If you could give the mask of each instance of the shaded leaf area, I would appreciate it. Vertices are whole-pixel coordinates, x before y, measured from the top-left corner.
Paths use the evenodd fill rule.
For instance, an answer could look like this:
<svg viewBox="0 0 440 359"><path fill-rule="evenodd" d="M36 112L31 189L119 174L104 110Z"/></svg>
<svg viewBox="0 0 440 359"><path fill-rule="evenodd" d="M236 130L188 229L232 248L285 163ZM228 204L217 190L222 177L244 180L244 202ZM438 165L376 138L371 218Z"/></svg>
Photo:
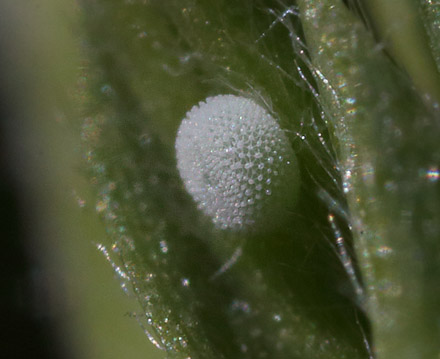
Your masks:
<svg viewBox="0 0 440 359"><path fill-rule="evenodd" d="M355 241L367 289L367 310L372 321L373 340L378 358L432 358L439 354L439 319L440 314L438 281L440 277L439 255L440 217L440 183L439 178L440 150L438 144L440 125L438 105L418 93L408 77L398 69L388 56L378 49L370 33L337 1L304 1L300 2L305 30L314 65L325 79L320 85L324 104L340 144L339 157L355 233Z"/></svg>
<svg viewBox="0 0 440 359"><path fill-rule="evenodd" d="M110 259L124 286L135 293L142 308L138 316L150 339L173 358L367 358L368 325L359 307L352 281L358 278L348 275L346 261L352 261L350 232L344 214L345 202L329 136L312 92L298 71L298 66L307 67L299 53L301 46L301 31L294 7L288 8L275 1L236 2L232 1L105 1L83 2L83 16L87 31L87 50L90 60L86 71L88 84L82 136L89 175L97 193L97 210L105 219L111 241L100 248ZM285 209L290 221L284 227L265 235L224 232L215 229L208 218L203 217L185 190L177 172L174 154L174 138L181 120L192 106L209 96L232 93L253 98L277 117L290 138L301 168L301 187L298 201ZM348 253L344 260L339 254L337 240Z"/></svg>

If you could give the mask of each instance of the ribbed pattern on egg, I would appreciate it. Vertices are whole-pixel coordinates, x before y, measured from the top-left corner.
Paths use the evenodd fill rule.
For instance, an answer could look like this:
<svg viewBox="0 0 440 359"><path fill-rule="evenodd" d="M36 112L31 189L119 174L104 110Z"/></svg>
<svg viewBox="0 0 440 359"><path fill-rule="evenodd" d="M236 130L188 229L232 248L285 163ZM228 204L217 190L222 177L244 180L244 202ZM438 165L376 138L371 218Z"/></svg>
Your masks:
<svg viewBox="0 0 440 359"><path fill-rule="evenodd" d="M216 226L223 229L241 230L254 226L266 213L265 208L276 197L282 196L288 182L286 174L294 170L292 162L295 158L287 137L275 119L261 106L249 99L232 95L220 95L209 98L195 106L186 115L179 128L175 145L178 169L187 190L203 212L211 218Z"/></svg>

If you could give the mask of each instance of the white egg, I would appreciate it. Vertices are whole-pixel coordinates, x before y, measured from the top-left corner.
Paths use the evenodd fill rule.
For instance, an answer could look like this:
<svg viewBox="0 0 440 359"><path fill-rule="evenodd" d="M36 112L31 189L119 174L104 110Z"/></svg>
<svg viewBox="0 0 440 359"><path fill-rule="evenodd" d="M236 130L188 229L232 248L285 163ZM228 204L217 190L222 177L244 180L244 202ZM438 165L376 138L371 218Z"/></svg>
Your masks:
<svg viewBox="0 0 440 359"><path fill-rule="evenodd" d="M207 99L192 108L183 120L178 131L175 145L177 160L177 166L186 189L193 198L202 212L211 218L215 226L223 229L238 230L257 230L280 223L279 219L286 216L295 199L299 184L299 177L296 157L286 135L277 122L264 108L250 99L233 95L219 95Z"/></svg>

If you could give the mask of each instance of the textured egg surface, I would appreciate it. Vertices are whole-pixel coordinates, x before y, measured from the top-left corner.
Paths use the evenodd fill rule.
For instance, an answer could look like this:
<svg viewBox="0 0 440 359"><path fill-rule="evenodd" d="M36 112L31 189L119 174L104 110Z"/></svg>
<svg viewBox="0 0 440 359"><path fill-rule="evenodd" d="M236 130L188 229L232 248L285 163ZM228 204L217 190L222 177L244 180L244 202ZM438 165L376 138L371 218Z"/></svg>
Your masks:
<svg viewBox="0 0 440 359"><path fill-rule="evenodd" d="M297 179L297 170L296 159L288 139L276 120L262 107L251 99L230 95L219 95L207 99L192 108L180 125L175 144L178 168L186 189L191 195L202 212L210 217L216 226L223 229L241 230L252 227L269 214L271 208L282 197L291 195Z"/></svg>

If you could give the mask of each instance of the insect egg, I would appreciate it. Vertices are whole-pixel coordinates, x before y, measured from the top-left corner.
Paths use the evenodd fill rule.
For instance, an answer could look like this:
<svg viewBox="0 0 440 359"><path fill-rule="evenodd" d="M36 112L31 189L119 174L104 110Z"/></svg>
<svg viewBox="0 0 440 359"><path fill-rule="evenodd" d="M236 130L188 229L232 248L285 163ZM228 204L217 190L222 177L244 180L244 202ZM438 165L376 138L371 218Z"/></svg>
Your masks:
<svg viewBox="0 0 440 359"><path fill-rule="evenodd" d="M216 227L231 230L257 230L279 223L279 219L285 217L287 210L295 199L299 185L299 171L296 158L286 135L277 122L268 111L251 99L232 95L218 95L207 99L192 108L183 120L178 131L175 145L178 169L186 189L203 213L211 218Z"/></svg>

